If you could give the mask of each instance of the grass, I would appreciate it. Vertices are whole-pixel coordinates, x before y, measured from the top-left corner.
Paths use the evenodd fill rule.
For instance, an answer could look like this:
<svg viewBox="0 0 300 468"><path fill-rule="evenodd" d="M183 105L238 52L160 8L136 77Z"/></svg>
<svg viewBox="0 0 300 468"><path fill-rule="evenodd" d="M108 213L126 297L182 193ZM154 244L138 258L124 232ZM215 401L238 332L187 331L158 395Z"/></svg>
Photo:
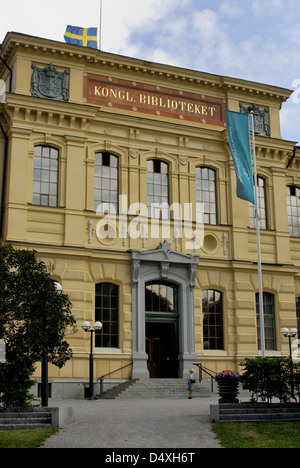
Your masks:
<svg viewBox="0 0 300 468"><path fill-rule="evenodd" d="M43 444L47 438L53 435L58 432L58 428L43 429L42 428L38 429L33 429L10 431L0 431L0 448L36 448Z"/></svg>
<svg viewBox="0 0 300 468"><path fill-rule="evenodd" d="M291 422L287 423L213 423L213 430L221 444L225 448L300 448L300 440L299 436L300 432L300 422Z"/></svg>

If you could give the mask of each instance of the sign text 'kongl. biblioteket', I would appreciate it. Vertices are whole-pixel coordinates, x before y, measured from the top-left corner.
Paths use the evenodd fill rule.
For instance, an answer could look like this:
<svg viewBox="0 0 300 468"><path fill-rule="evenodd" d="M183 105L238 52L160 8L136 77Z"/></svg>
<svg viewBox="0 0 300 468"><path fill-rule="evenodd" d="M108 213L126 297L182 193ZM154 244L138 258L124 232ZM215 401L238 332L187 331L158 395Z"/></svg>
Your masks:
<svg viewBox="0 0 300 468"><path fill-rule="evenodd" d="M113 108L171 118L211 125L221 126L224 127L225 121L226 102L222 99L194 93L157 86L91 74L86 74L84 82L84 97L87 103L94 104L104 107Z"/></svg>

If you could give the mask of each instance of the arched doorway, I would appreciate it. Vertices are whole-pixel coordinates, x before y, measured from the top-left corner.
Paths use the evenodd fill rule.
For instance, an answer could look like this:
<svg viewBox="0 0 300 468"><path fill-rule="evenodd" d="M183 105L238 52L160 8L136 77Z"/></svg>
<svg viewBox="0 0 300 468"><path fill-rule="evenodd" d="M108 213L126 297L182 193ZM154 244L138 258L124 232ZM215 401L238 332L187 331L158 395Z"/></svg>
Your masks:
<svg viewBox="0 0 300 468"><path fill-rule="evenodd" d="M187 374L192 365L198 358L195 351L194 302L194 294L195 282L199 260L199 255L188 255L173 251L169 243L165 241L159 245L157 249L149 251L131 250L132 260L132 358L133 362L132 379L149 378L148 362L149 358L147 351L147 338L158 338L165 343L177 353L178 369L177 377L181 378ZM166 285L173 289L177 303L176 313L169 310L147 311L146 302L146 286L154 284ZM171 359L165 350L161 350L160 355L165 355L166 359ZM174 369L172 365L166 367L173 370L171 374L176 374L174 358ZM152 340L152 347L156 353L155 342L159 340ZM173 341L178 346L178 350L172 345Z"/></svg>
<svg viewBox="0 0 300 468"><path fill-rule="evenodd" d="M178 378L179 364L178 358L179 350L179 321L178 298L178 289L175 285L165 282L151 282L146 284L145 289L145 318L146 328L145 332L146 340L147 367L150 378Z"/></svg>

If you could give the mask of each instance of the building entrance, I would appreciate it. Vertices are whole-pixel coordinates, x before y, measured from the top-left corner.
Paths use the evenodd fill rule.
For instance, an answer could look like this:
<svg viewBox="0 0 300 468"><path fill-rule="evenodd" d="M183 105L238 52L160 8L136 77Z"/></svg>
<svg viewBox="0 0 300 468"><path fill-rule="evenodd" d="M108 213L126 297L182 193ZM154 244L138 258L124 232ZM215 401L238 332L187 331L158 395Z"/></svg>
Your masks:
<svg viewBox="0 0 300 468"><path fill-rule="evenodd" d="M178 304L178 292L177 287L171 284L162 283L150 283L146 284L145 298L146 300L146 328L145 332L146 340L147 367L150 378L178 378L179 364L178 358L179 352L179 336L178 327L179 323Z"/></svg>
<svg viewBox="0 0 300 468"><path fill-rule="evenodd" d="M178 352L178 328L177 323L162 323L158 322L150 323L146 323L146 352L148 356L147 365L150 378L177 378L179 369Z"/></svg>

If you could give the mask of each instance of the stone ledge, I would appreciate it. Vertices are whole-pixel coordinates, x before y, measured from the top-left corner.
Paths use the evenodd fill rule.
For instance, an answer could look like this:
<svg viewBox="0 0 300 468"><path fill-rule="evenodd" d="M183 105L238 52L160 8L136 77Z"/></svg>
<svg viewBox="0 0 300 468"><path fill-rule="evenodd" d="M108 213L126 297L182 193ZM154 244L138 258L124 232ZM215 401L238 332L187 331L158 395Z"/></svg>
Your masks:
<svg viewBox="0 0 300 468"><path fill-rule="evenodd" d="M277 403L271 404L265 403L242 403L238 404L228 404L210 405L210 416L211 422L291 422L300 421L300 404L294 403L283 404Z"/></svg>

